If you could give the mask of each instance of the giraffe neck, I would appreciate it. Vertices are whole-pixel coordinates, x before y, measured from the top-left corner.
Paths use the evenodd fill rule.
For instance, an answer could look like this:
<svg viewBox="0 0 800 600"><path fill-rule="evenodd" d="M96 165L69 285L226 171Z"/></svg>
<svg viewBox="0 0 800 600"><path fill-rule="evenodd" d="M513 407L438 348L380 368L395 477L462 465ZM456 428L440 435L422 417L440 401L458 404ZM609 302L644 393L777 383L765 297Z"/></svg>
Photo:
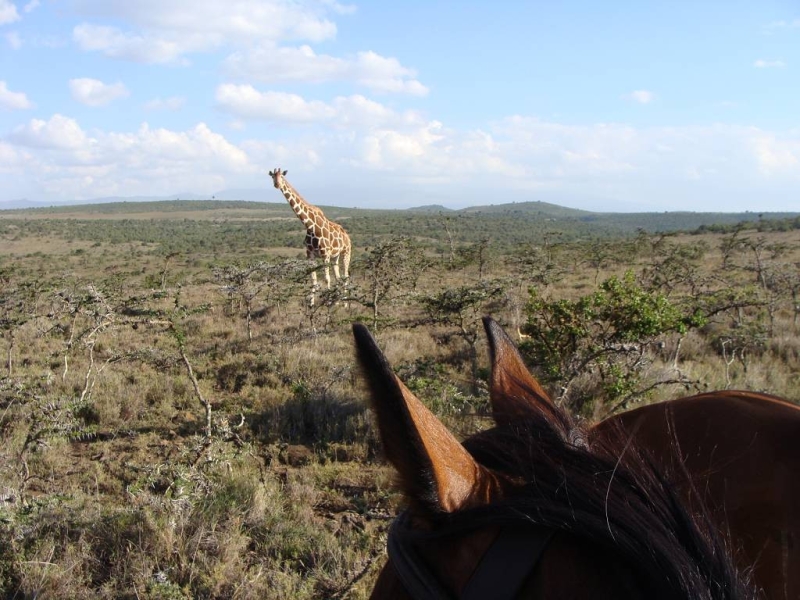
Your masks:
<svg viewBox="0 0 800 600"><path fill-rule="evenodd" d="M307 228L313 228L314 224L311 207L290 184L283 179L280 189L283 194L289 203L294 212Z"/></svg>

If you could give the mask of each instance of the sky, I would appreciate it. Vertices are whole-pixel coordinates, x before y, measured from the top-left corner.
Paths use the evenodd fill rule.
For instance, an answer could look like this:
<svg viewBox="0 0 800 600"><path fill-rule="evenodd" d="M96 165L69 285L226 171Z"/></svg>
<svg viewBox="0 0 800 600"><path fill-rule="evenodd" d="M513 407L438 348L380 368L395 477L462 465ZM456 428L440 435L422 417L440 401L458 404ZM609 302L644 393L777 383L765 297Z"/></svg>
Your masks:
<svg viewBox="0 0 800 600"><path fill-rule="evenodd" d="M324 205L393 208L438 204L451 207L537 200L595 211L800 211L800 4L797 0L541 1L313 0L0 0L0 207L21 199L49 203L111 197L211 196L280 202L267 172L279 166L307 201Z"/></svg>

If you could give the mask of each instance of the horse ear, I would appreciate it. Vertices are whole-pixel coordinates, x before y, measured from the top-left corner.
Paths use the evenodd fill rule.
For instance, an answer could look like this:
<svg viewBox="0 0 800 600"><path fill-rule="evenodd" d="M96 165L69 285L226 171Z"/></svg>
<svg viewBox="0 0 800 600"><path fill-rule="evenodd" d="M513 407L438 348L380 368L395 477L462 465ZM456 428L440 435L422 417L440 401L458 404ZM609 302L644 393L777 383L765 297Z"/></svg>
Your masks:
<svg viewBox="0 0 800 600"><path fill-rule="evenodd" d="M491 472L479 465L451 433L397 377L366 327L356 322L353 327L358 358L371 392L373 408L376 414L385 456L398 471L402 488L413 508L424 513L450 512L485 503L498 488L498 480Z"/></svg>
<svg viewBox="0 0 800 600"><path fill-rule="evenodd" d="M484 317L483 322L489 343L491 364L490 397L494 419L500 425L509 424L520 418L528 418L540 416L551 418L559 414L552 401L540 384L529 372L517 348L501 326L490 317Z"/></svg>

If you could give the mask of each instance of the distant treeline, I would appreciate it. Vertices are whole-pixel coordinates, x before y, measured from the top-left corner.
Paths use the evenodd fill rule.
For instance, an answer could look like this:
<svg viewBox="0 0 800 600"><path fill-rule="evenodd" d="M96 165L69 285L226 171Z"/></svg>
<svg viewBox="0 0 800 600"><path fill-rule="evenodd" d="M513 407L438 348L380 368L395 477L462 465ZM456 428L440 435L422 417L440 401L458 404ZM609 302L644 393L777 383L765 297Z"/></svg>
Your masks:
<svg viewBox="0 0 800 600"><path fill-rule="evenodd" d="M698 213L676 212L654 213L590 213L542 203L531 202L464 209L459 211L431 209L389 210L323 207L328 218L341 223L349 232L357 249L372 247L391 236L406 236L423 248L445 252L455 246L488 241L493 249L501 251L523 244L540 245L556 240L564 243L636 236L639 232L664 233L684 231L705 232L724 232L747 226L767 231L797 229L800 222L799 213ZM185 252L209 255L223 253L255 254L265 248L296 248L303 251L303 225L295 218L287 204L237 201L177 201L129 202L8 211L0 211L0 234L10 239L37 236L115 244L132 243L157 244L162 253ZM156 216L146 219L125 217L143 213ZM180 212L193 212L192 218L181 217Z"/></svg>
<svg viewBox="0 0 800 600"><path fill-rule="evenodd" d="M760 232L775 231L790 231L800 229L800 216L792 218L774 219L766 219L760 218L755 225L755 229ZM728 223L704 224L697 228L693 233L731 233L753 223L738 222L740 223Z"/></svg>
<svg viewBox="0 0 800 600"><path fill-rule="evenodd" d="M166 213L188 211L207 211L231 209L252 209L258 207L260 203L249 201L198 200L134 201L126 201L90 204L41 207L18 209L8 212L39 214L71 214L78 213L117 214L123 215L132 213L151 212L162 212Z"/></svg>

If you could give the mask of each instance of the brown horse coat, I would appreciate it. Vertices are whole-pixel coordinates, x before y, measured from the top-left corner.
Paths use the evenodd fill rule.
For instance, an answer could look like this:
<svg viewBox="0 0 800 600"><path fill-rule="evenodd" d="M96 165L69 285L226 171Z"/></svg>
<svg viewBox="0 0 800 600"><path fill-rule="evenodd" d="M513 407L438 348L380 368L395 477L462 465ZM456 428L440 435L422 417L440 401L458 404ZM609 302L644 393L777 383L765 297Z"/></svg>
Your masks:
<svg viewBox="0 0 800 600"><path fill-rule="evenodd" d="M620 426L632 435L636 443L651 454L663 472L686 471L690 476L695 490L681 489L686 502L703 501L722 535L730 535L735 559L741 569L753 568L753 579L762 587L770 599L800 599L800 408L776 397L746 391L717 391L642 407L601 422L592 429L591 436L605 436Z"/></svg>

